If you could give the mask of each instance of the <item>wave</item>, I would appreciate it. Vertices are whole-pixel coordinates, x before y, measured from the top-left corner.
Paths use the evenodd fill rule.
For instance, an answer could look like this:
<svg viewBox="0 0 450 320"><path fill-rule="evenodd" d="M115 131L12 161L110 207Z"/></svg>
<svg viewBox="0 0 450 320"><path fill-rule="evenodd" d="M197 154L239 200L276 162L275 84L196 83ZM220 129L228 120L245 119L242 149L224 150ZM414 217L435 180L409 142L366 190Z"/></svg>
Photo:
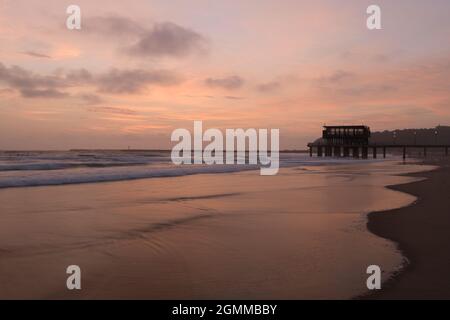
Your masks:
<svg viewBox="0 0 450 320"><path fill-rule="evenodd" d="M43 151L23 152L0 151L0 172L5 171L23 171L46 170L59 170L84 167L91 168L116 167L125 166L141 165L161 163L167 163L170 159L169 155L161 152L148 151L150 152L98 151L89 153L72 151L62 152L53 151L47 152Z"/></svg>
<svg viewBox="0 0 450 320"><path fill-rule="evenodd" d="M229 173L247 170L259 170L260 165L183 165L179 166L172 164L168 154L152 152L94 152L90 153L69 151L71 152L56 152L0 153L0 188L46 186L84 183L107 182L137 179L163 177L173 177L197 174L220 173ZM353 163L359 160L336 158L311 158L305 154L280 154L280 167L314 166Z"/></svg>
<svg viewBox="0 0 450 320"><path fill-rule="evenodd" d="M144 165L149 164L144 162L126 163L118 163L114 162L108 163L100 163L96 162L92 163L54 163L31 163L9 164L0 164L0 171L27 171L50 170L57 170L75 168L84 168L82 167L91 168L116 167L127 166L140 165Z"/></svg>
<svg viewBox="0 0 450 320"><path fill-rule="evenodd" d="M72 171L66 170L62 172L54 174L47 172L39 172L31 175L11 176L6 176L0 177L0 188L22 187L35 186L46 186L69 184L120 181L127 180L161 177L173 177L197 174L214 173L229 173L247 170L255 170L260 168L258 166L248 165L231 165L193 166L188 165L182 166L163 168L140 167L139 169L135 169L128 167L124 167L125 170L98 170Z"/></svg>

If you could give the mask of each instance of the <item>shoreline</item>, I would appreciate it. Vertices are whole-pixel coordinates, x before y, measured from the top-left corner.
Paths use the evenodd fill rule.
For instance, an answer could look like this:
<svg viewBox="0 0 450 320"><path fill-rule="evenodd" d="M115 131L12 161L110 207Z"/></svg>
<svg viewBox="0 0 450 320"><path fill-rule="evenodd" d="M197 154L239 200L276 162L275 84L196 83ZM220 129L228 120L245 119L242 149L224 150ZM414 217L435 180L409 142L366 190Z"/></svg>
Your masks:
<svg viewBox="0 0 450 320"><path fill-rule="evenodd" d="M450 229L450 201L448 195L448 188L450 184L450 159L426 159L420 164L439 166L435 170L405 174L402 176L416 177L425 179L396 185L386 186L387 189L402 192L413 196L418 199L407 206L390 210L370 212L367 216L367 230L377 236L386 239L395 243L399 251L405 258L405 263L387 280L382 285L382 289L355 297L355 299L450 299L450 289L445 284L450 282L448 271L450 267L450 243L448 233Z"/></svg>

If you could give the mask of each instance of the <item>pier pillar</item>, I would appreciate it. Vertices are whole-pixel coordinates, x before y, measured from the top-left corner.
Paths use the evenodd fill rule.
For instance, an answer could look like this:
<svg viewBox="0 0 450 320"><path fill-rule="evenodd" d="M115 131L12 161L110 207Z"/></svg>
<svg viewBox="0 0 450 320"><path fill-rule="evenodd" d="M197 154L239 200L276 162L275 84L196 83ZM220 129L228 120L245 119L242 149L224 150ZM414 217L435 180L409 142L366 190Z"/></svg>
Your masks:
<svg viewBox="0 0 450 320"><path fill-rule="evenodd" d="M325 156L330 157L332 156L332 147L330 146L326 146L325 149Z"/></svg>
<svg viewBox="0 0 450 320"><path fill-rule="evenodd" d="M311 158L313 155L313 153L312 146L309 147L309 152Z"/></svg>
<svg viewBox="0 0 450 320"><path fill-rule="evenodd" d="M406 147L403 147L403 160L407 159L406 158Z"/></svg>
<svg viewBox="0 0 450 320"><path fill-rule="evenodd" d="M353 157L355 158L359 158L359 147L353 147Z"/></svg>
<svg viewBox="0 0 450 320"><path fill-rule="evenodd" d="M318 157L322 157L323 155L323 151L322 146L318 146L317 149L317 155Z"/></svg>
<svg viewBox="0 0 450 320"><path fill-rule="evenodd" d="M377 148L375 147L373 147L373 157L374 159L377 158Z"/></svg>
<svg viewBox="0 0 450 320"><path fill-rule="evenodd" d="M337 146L335 146L334 149L334 156L337 157L341 157L341 147Z"/></svg>
<svg viewBox="0 0 450 320"><path fill-rule="evenodd" d="M343 150L343 156L345 157L349 157L350 153L350 151L349 147L344 147Z"/></svg>
<svg viewBox="0 0 450 320"><path fill-rule="evenodd" d="M364 146L360 149L362 149L362 157L363 159L367 159L368 157L368 147Z"/></svg>
<svg viewBox="0 0 450 320"><path fill-rule="evenodd" d="M383 158L386 158L386 147L383 147Z"/></svg>
<svg viewBox="0 0 450 320"><path fill-rule="evenodd" d="M427 157L427 149L428 148L424 147L424 157Z"/></svg>
<svg viewBox="0 0 450 320"><path fill-rule="evenodd" d="M445 147L445 155L448 156L448 147Z"/></svg>

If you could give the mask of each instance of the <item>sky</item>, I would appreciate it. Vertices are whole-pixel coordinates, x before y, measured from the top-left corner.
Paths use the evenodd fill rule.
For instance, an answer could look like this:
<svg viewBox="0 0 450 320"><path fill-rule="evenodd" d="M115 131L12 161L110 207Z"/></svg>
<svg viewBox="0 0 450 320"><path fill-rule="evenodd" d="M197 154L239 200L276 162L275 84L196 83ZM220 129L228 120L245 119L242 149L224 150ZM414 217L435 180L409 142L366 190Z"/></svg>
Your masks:
<svg viewBox="0 0 450 320"><path fill-rule="evenodd" d="M125 148L166 149L171 147L170 134L176 128L193 129L193 120L203 120L203 128L280 128L280 148L285 149L303 149L307 143L320 136L322 124L367 124L374 131L402 128L419 128L450 124L450 0L421 1L413 0L317 0L313 1L275 0L130 0L124 1L0 0L0 150L96 148ZM372 3L381 7L381 30L368 30L366 9ZM68 5L78 5L81 9L81 30L69 30L66 26Z"/></svg>

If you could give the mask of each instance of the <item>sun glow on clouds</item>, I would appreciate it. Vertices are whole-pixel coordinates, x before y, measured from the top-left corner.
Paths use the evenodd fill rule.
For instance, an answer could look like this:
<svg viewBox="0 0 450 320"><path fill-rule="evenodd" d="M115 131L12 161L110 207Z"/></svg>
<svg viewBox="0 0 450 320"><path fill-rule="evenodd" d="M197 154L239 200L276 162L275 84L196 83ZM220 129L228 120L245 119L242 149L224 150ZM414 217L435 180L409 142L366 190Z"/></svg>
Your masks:
<svg viewBox="0 0 450 320"><path fill-rule="evenodd" d="M65 8L55 2L29 1L2 1L0 13L0 114L0 149L32 148L113 147L121 148L128 145L144 148L170 148L170 132L177 127L191 128L193 120L202 120L207 126L220 128L241 127L280 128L282 148L303 148L308 140L317 136L323 123L346 123L365 122L375 130L414 126L427 127L450 121L450 45L448 38L450 23L445 14L450 8L450 2L437 1L431 10L425 2L413 1L379 2L383 10L384 28L379 32L370 32L364 27L366 1L291 1L251 0L243 2L198 0L189 4L156 0L106 1L94 2L79 0L78 4L82 9L82 30L73 32L65 28ZM412 41L411 28L422 42ZM209 15L202 14L207 6Z"/></svg>

